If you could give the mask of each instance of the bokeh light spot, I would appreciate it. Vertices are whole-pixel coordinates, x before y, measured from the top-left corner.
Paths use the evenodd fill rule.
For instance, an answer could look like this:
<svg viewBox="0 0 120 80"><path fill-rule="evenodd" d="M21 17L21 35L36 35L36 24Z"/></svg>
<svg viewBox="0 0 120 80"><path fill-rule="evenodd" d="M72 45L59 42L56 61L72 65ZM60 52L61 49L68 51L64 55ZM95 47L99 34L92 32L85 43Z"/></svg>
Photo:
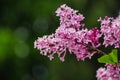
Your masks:
<svg viewBox="0 0 120 80"><path fill-rule="evenodd" d="M15 36L17 40L22 41L24 41L28 39L29 35L28 29L24 27L20 27L16 29L14 33Z"/></svg>
<svg viewBox="0 0 120 80"><path fill-rule="evenodd" d="M41 34L45 33L48 29L48 24L46 20L39 17L35 20L33 27L33 30L38 33Z"/></svg>
<svg viewBox="0 0 120 80"><path fill-rule="evenodd" d="M32 73L33 71L33 76L37 79L42 79L47 76L48 72L47 68L44 66L41 65L33 67Z"/></svg>
<svg viewBox="0 0 120 80"><path fill-rule="evenodd" d="M29 54L29 47L26 43L22 42L17 44L16 44L14 49L16 56L18 56L20 58L24 58L28 56Z"/></svg>

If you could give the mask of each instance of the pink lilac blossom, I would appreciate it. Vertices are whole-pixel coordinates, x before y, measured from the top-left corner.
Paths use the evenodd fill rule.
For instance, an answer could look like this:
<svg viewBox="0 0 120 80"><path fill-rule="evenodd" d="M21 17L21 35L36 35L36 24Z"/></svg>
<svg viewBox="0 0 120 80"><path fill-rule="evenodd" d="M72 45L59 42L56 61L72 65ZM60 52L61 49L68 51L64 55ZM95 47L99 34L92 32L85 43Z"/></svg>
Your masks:
<svg viewBox="0 0 120 80"><path fill-rule="evenodd" d="M63 61L64 61L65 56L66 54L66 50L67 50L71 53L75 54L78 60L85 60L87 58L91 58L92 54L93 56L92 51L94 50L100 46L99 39L101 36L100 31L96 28L94 28L90 30L88 30L84 28L84 24L81 24L81 22L84 18L83 15L79 14L76 13L79 11L74 10L69 7L65 6L67 5L62 5L61 7L57 9L56 13L58 14L56 15L60 17L60 25L57 30L56 28L55 34L49 35L50 36L45 36L41 38L38 38L38 40L36 40L34 44L35 48L36 48L41 51L40 52L41 54L49 57L51 61L53 59L55 54L58 54L58 57L60 57L60 60Z"/></svg>
<svg viewBox="0 0 120 80"><path fill-rule="evenodd" d="M101 36L101 35L98 29L96 28L93 29L89 31L86 29L84 29L84 24L81 24L81 22L84 18L82 14L79 13L78 15L77 12L79 11L75 10L74 10L69 7L68 8L65 4L63 5L59 8L58 8L56 12L58 14L56 15L60 17L60 27L57 29L55 34L57 38L58 37L64 39L68 44L67 43L67 48L69 51L70 52L75 54L78 60L83 60L88 57L89 58L91 58L92 55L87 48L90 47L94 49L98 47L99 47L100 43L99 45L99 39ZM91 46L88 46L88 44L91 44Z"/></svg>
<svg viewBox="0 0 120 80"><path fill-rule="evenodd" d="M77 14L78 11L76 10L74 10L64 4L65 5L59 6L61 7L57 9L56 12L57 15L55 15L60 17L60 24L64 24L66 28L67 27L71 27L77 29L75 30L79 30L79 29L84 27L84 24L79 23L84 19L83 15L79 13Z"/></svg>
<svg viewBox="0 0 120 80"><path fill-rule="evenodd" d="M68 50L74 54L75 54L78 60L84 60L86 58L91 58L92 54L93 55L89 50L90 47L93 51L94 50L100 46L98 45L100 45L98 40L99 40L100 35L98 30L96 29L89 30L85 29L83 29L81 30L76 32L72 38L68 40L67 40L69 44L66 46L68 46Z"/></svg>
<svg viewBox="0 0 120 80"><path fill-rule="evenodd" d="M115 48L120 48L120 17L119 15L116 19L109 17L106 16L102 21L101 17L99 20L101 23L101 32L104 36L104 42L103 43L106 47L110 45L113 46L115 46Z"/></svg>
<svg viewBox="0 0 120 80"><path fill-rule="evenodd" d="M106 64L105 67L107 68L99 68L97 71L97 76L96 74L97 80L120 80L120 65L118 65Z"/></svg>
<svg viewBox="0 0 120 80"><path fill-rule="evenodd" d="M48 36L44 36L41 38L37 38L39 39L34 42L34 47L38 49L39 51L40 49L40 53L45 56L48 56L51 61L54 57L53 56L57 53L60 58L61 61L64 61L64 58L66 54L66 44L63 39L62 41L60 38L56 38L55 39L54 34Z"/></svg>

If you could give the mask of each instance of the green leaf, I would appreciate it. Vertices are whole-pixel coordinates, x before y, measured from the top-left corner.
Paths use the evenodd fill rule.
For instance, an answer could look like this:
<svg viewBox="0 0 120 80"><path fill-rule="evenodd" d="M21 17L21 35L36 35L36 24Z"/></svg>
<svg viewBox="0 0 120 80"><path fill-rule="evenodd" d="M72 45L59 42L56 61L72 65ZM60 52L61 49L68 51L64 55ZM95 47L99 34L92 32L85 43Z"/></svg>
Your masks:
<svg viewBox="0 0 120 80"><path fill-rule="evenodd" d="M118 59L117 50L115 49L113 49L112 52L107 55L101 56L103 57L98 58L98 62L103 63L115 64L118 63Z"/></svg>

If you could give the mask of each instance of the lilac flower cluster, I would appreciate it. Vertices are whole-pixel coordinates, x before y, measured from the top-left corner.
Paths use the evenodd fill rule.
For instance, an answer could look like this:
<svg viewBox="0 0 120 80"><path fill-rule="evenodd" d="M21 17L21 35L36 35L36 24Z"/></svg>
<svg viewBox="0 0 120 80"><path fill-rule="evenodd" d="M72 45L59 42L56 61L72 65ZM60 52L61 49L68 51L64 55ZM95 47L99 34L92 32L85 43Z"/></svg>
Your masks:
<svg viewBox="0 0 120 80"><path fill-rule="evenodd" d="M55 38L55 35L53 34L48 36L43 36L42 38L38 38L38 40L34 42L34 47L38 49L39 51L40 49L40 54L45 55L43 56L48 56L50 60L52 60L55 53L56 54L57 53L60 58L60 60L64 61L64 59L66 52L66 44L63 40L59 38ZM60 55L63 54L63 56Z"/></svg>
<svg viewBox="0 0 120 80"><path fill-rule="evenodd" d="M36 48L41 51L40 52L41 54L49 57L51 61L53 59L55 54L58 54L58 57L60 57L60 60L63 61L64 61L64 58L66 54L66 50L67 50L71 53L75 54L78 60L84 60L86 58L92 58L90 57L94 54L90 53L100 46L99 39L101 36L100 31L96 28L90 29L92 30L86 30L88 29L84 28L84 24L81 23L81 22L84 18L82 14L77 14L78 11L76 10L70 9L72 8L65 6L67 5L62 5L61 7L57 9L56 13L58 14L56 15L60 17L60 26L56 30L54 34L40 38L37 39L34 44L35 48Z"/></svg>
<svg viewBox="0 0 120 80"><path fill-rule="evenodd" d="M106 47L110 45L112 46L113 44L115 47L116 48L120 48L120 17L119 15L116 19L109 17L106 16L102 21L101 17L99 20L101 23L101 31L104 36L104 43L103 43Z"/></svg>
<svg viewBox="0 0 120 80"><path fill-rule="evenodd" d="M103 19L99 18L101 19L97 20L101 22L101 35L103 35L104 40L103 45L105 45L105 47L110 46L114 46L116 48L120 48L120 16L116 17L118 18L107 17L107 16ZM120 66L118 62L116 65L110 64L106 64L106 66L105 64L106 68L99 68L97 71L97 75L96 76L98 80L120 80Z"/></svg>
<svg viewBox="0 0 120 80"><path fill-rule="evenodd" d="M79 30L80 27L84 27L84 24L79 23L84 19L83 15L79 13L78 15L77 12L79 11L75 10L74 10L64 4L65 5L63 5L59 8L56 10L56 14L58 15L55 15L60 17L60 23L61 25L59 26L64 26L70 28L71 27L77 29L75 30Z"/></svg>
<svg viewBox="0 0 120 80"><path fill-rule="evenodd" d="M100 18L98 21L101 22L101 29L99 30L96 28L94 28L90 30L87 29L83 23L80 22L83 21L84 17L82 14L78 13L78 11L76 10L74 10L64 4L65 5L59 6L61 7L56 10L56 16L59 16L60 18L60 26L56 29L55 33L50 35L46 35L42 37L39 37L34 43L34 48L36 48L41 52L39 53L43 55L49 57L50 61L51 60L53 59L55 54L57 54L61 61L64 61L65 55L66 57L66 52L67 50L71 53L75 55L77 58L77 60L85 60L86 58L90 58L89 59L93 56L94 52L97 53L101 53L103 52L97 49L100 45L101 45L99 41L100 37L103 35L104 40L103 45L105 45L105 47L110 46L108 45L113 46L116 48L120 48L120 16L115 19L107 16L103 19ZM100 68L97 70L97 74L96 76L98 80L120 80L120 65L116 64L117 65L110 64L106 64L105 67L107 68Z"/></svg>
<svg viewBox="0 0 120 80"><path fill-rule="evenodd" d="M105 64L106 68L99 68L97 71L97 76L96 74L97 80L120 80L120 65L118 65L106 64L106 66Z"/></svg>

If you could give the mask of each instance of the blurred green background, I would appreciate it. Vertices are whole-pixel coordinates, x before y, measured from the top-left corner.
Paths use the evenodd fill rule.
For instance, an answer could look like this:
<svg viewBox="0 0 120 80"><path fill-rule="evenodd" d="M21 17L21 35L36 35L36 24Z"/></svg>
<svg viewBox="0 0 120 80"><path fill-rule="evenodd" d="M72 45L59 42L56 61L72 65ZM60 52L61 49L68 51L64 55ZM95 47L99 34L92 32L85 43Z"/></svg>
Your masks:
<svg viewBox="0 0 120 80"><path fill-rule="evenodd" d="M115 17L118 15L120 8L120 0L0 0L0 80L96 80L96 71L99 67L103 65L104 64L98 64L97 59L98 55L94 56L92 60L87 60L83 62L81 61L78 62L75 56L73 55L68 54L65 59L66 59L64 63L59 60L57 56L51 61L46 57L40 55L38 50L34 48L34 41L38 38L36 37L40 37L44 35L48 35L52 33L54 33L55 29L59 26L59 18L55 16L55 11L59 6L63 4L67 4L69 6L74 9L76 9L86 17L84 21L82 22L85 22L87 28L91 28L96 26L100 26L97 20L100 16L103 17L107 15L107 16L111 16Z"/></svg>

